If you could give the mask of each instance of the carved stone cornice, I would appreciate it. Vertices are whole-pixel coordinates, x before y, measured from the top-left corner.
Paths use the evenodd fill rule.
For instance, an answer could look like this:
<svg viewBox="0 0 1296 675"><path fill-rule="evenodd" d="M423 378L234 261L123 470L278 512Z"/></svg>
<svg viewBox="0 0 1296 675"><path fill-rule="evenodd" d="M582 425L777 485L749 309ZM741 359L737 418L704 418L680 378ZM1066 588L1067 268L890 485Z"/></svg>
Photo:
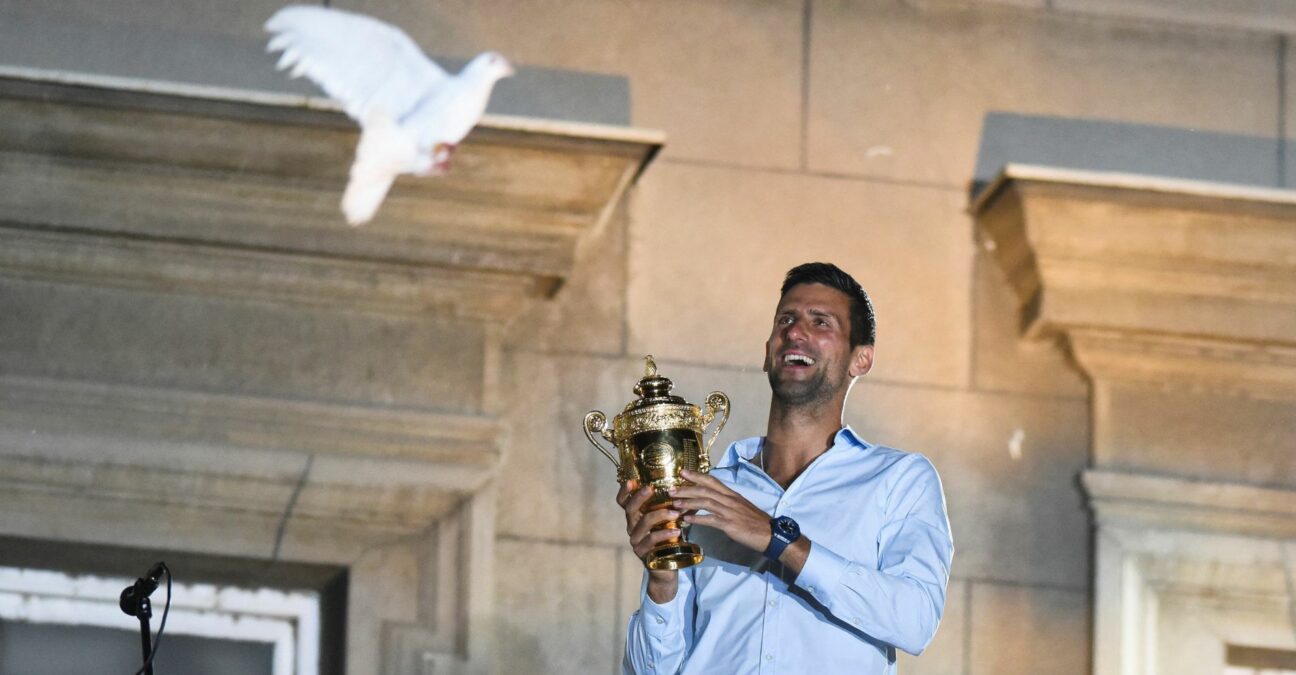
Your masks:
<svg viewBox="0 0 1296 675"><path fill-rule="evenodd" d="M439 179L399 179L375 220L361 229L345 225L337 208L358 133L353 123L315 99L136 82L54 81L0 74L0 272L12 276L132 286L144 283L178 290L300 302L357 304L388 311L445 311L476 316L508 317L523 299L551 294L570 274L578 237L601 227L626 190L664 142L660 132L496 116L486 118L459 148L452 173Z"/></svg>
<svg viewBox="0 0 1296 675"><path fill-rule="evenodd" d="M30 363L21 375L0 372L0 536L41 542L160 550L269 563L287 561L348 567L344 672L489 672L492 652L496 478L504 445L498 390L502 326L533 299L552 295L572 272L578 240L602 228L664 141L660 132L489 115L460 146L449 176L398 180L374 221L358 229L345 225L338 207L358 133L353 122L317 99L75 75L5 71L0 69L0 289L49 290L48 300L17 298L37 320L4 324L5 363ZM404 368L438 379L432 388L328 387L327 377L295 377L325 360L355 358L356 348L385 361L356 379L368 385ZM65 329L67 351L51 356L46 339L61 315L78 313L81 292L158 313L136 326L130 316L106 315L104 324L124 329L110 336L80 325ZM211 335L212 353L193 368L224 378L157 377L134 364L187 364L187 338L166 339L167 307L190 305L185 335ZM374 342L329 338L373 318L394 329ZM308 355L304 361L278 364L265 345L242 331ZM385 600L417 591L418 616L388 613ZM292 316L319 322L298 334ZM450 371L426 367L446 360L462 365ZM283 384L259 390L257 377ZM122 356L98 370L99 356ZM445 345L418 336L451 336Z"/></svg>
<svg viewBox="0 0 1296 675"><path fill-rule="evenodd" d="M84 382L0 376L0 493L23 498L7 500L11 523L21 523L24 504L39 509L49 502L84 502L100 514L148 509L202 512L209 523L231 519L266 521L268 528L306 529L317 537L346 532L358 551L380 539L419 533L490 481L499 460L500 422L486 417L189 392ZM119 521L109 528L87 516L86 526L122 535ZM167 544L174 546L185 537L168 532ZM6 534L45 535L38 532L16 532L7 527ZM147 529L161 521L140 520Z"/></svg>
<svg viewBox="0 0 1296 675"><path fill-rule="evenodd" d="M1134 532L1146 532L1152 530L1174 530L1233 536L1265 537L1280 540L1296 540L1296 491L1234 483L1224 483L1091 468L1082 474L1082 481L1099 525L1106 527L1112 526Z"/></svg>
<svg viewBox="0 0 1296 675"><path fill-rule="evenodd" d="M1092 378L1164 383L1168 380L1266 397L1296 398L1296 192L1117 174L1010 165L971 205L983 243L1003 268L1021 303L1026 336L1064 336L1080 365Z"/></svg>

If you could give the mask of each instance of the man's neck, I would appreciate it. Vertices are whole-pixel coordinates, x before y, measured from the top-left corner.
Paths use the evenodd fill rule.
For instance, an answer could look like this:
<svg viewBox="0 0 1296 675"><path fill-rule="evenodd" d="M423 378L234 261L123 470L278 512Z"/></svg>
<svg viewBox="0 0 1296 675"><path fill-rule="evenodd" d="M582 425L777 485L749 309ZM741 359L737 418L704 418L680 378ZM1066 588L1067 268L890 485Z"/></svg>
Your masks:
<svg viewBox="0 0 1296 675"><path fill-rule="evenodd" d="M841 428L843 401L812 407L788 407L775 400L771 405L765 442L761 450L761 459L766 473L785 488L815 459L833 445L835 436Z"/></svg>

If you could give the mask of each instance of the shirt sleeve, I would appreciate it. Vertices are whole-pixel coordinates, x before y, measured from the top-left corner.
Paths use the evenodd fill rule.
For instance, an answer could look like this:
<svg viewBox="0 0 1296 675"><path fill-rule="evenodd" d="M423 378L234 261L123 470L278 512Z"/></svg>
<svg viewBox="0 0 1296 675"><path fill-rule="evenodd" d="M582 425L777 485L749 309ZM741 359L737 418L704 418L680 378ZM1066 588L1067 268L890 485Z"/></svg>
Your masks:
<svg viewBox="0 0 1296 675"><path fill-rule="evenodd" d="M878 536L878 567L873 569L846 558L812 540L810 554L795 583L808 592L835 617L871 636L914 655L921 653L933 639L943 611L953 549L942 487L938 475L927 458L915 454L903 459L886 501L883 525Z"/></svg>
<svg viewBox="0 0 1296 675"><path fill-rule="evenodd" d="M678 591L672 600L662 604L655 603L647 594L647 572L645 571L641 585L641 607L629 619L622 673L640 675L676 674L682 667L691 642L694 596L691 569L680 570Z"/></svg>

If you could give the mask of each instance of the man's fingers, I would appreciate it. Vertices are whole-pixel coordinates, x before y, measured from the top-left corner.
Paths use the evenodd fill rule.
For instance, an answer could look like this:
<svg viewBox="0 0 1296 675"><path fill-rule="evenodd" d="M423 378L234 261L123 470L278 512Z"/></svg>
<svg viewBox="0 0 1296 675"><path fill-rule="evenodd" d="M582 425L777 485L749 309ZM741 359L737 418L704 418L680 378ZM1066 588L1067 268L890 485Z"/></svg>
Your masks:
<svg viewBox="0 0 1296 675"><path fill-rule="evenodd" d="M638 488L638 482L632 479L621 483L616 499L617 504L624 508L631 497Z"/></svg>
<svg viewBox="0 0 1296 675"><path fill-rule="evenodd" d="M653 496L654 489L652 485L646 485L633 493L623 507L629 512L636 512L640 511L645 503Z"/></svg>
<svg viewBox="0 0 1296 675"><path fill-rule="evenodd" d="M628 530L632 543L647 536L654 527L666 522L680 517L680 512L672 509L659 509L645 514Z"/></svg>
<svg viewBox="0 0 1296 675"><path fill-rule="evenodd" d="M733 491L716 478L707 474L685 469L681 472L685 479L693 483L727 493Z"/></svg>
<svg viewBox="0 0 1296 675"><path fill-rule="evenodd" d="M635 543L633 550L637 557L642 559L656 546L670 539L680 536L681 532L677 529L668 528L649 533L649 535Z"/></svg>
<svg viewBox="0 0 1296 675"><path fill-rule="evenodd" d="M685 514L682 518L686 523L714 527L719 529L719 519L714 514L703 514L692 513Z"/></svg>

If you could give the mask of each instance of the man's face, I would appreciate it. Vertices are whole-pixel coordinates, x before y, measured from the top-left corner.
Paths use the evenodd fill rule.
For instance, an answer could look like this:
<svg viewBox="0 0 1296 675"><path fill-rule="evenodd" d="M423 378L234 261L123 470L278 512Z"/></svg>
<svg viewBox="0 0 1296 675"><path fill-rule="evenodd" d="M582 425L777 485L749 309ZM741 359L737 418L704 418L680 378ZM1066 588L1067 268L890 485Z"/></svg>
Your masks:
<svg viewBox="0 0 1296 675"><path fill-rule="evenodd" d="M764 366L775 398L786 404L800 406L824 403L843 393L854 377L865 373L871 365L872 347L862 346L852 349L850 345L849 298L840 291L820 283L794 285L779 301L771 334L767 342Z"/></svg>

